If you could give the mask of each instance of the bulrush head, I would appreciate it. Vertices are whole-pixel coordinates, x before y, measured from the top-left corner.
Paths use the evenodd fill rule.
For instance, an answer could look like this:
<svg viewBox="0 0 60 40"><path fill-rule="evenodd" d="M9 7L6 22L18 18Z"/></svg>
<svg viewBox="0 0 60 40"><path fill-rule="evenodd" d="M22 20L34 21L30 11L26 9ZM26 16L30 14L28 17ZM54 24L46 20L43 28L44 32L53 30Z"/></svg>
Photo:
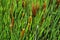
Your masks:
<svg viewBox="0 0 60 40"><path fill-rule="evenodd" d="M46 8L46 2L44 0L43 7L44 12Z"/></svg>
<svg viewBox="0 0 60 40"><path fill-rule="evenodd" d="M22 0L22 7L25 8L26 6L27 5L25 0Z"/></svg>
<svg viewBox="0 0 60 40"><path fill-rule="evenodd" d="M25 32L25 31L24 27L21 32L21 37L23 37Z"/></svg>
<svg viewBox="0 0 60 40"><path fill-rule="evenodd" d="M32 5L32 15L35 16L36 16L36 8L33 2Z"/></svg>
<svg viewBox="0 0 60 40"><path fill-rule="evenodd" d="M32 21L32 16L30 16L28 20L28 23L31 23Z"/></svg>

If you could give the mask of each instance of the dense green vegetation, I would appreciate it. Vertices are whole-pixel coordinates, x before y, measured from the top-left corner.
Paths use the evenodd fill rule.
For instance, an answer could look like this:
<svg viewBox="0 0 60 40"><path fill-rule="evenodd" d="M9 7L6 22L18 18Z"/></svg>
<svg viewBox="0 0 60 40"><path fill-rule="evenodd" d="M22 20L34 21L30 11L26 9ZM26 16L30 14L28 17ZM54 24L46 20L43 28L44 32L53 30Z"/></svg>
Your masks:
<svg viewBox="0 0 60 40"><path fill-rule="evenodd" d="M60 0L0 0L0 40L60 40Z"/></svg>

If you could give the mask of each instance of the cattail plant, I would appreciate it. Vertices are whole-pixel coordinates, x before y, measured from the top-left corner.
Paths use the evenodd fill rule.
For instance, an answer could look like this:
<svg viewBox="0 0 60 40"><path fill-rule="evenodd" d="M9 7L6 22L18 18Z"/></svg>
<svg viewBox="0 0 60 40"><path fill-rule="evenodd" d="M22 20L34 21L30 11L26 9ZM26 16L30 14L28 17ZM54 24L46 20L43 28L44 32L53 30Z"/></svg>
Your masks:
<svg viewBox="0 0 60 40"><path fill-rule="evenodd" d="M0 0L0 40L60 40L60 0Z"/></svg>

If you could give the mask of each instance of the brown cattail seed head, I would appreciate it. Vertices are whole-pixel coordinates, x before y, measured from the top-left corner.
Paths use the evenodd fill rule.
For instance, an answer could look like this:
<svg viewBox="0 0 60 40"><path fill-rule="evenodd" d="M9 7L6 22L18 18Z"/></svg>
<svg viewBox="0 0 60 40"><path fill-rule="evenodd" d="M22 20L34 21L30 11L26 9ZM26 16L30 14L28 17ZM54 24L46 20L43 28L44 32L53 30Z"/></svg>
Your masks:
<svg viewBox="0 0 60 40"><path fill-rule="evenodd" d="M35 16L36 16L36 8L33 2L32 5L32 15Z"/></svg>
<svg viewBox="0 0 60 40"><path fill-rule="evenodd" d="M28 30L30 30L30 23L28 23Z"/></svg>
<svg viewBox="0 0 60 40"><path fill-rule="evenodd" d="M60 0L57 0L57 4L60 4Z"/></svg>
<svg viewBox="0 0 60 40"><path fill-rule="evenodd" d="M24 35L25 29L22 29L21 33L21 37L25 36Z"/></svg>
<svg viewBox="0 0 60 40"><path fill-rule="evenodd" d="M44 2L43 5L43 10L47 9L46 8L46 2Z"/></svg>
<svg viewBox="0 0 60 40"><path fill-rule="evenodd" d="M14 26L14 17L12 17L10 26L12 26L10 27Z"/></svg>
<svg viewBox="0 0 60 40"><path fill-rule="evenodd" d="M14 25L14 17L12 17L10 27L11 33L12 31L12 29Z"/></svg>
<svg viewBox="0 0 60 40"><path fill-rule="evenodd" d="M28 20L28 23L31 23L32 21L32 16L30 16Z"/></svg>
<svg viewBox="0 0 60 40"><path fill-rule="evenodd" d="M14 17L13 16L11 21L13 26L14 24Z"/></svg>
<svg viewBox="0 0 60 40"><path fill-rule="evenodd" d="M26 6L26 2L23 0L22 1L22 7L25 8Z"/></svg>
<svg viewBox="0 0 60 40"><path fill-rule="evenodd" d="M54 9L58 9L60 2L60 0L57 0L56 4L56 8Z"/></svg>

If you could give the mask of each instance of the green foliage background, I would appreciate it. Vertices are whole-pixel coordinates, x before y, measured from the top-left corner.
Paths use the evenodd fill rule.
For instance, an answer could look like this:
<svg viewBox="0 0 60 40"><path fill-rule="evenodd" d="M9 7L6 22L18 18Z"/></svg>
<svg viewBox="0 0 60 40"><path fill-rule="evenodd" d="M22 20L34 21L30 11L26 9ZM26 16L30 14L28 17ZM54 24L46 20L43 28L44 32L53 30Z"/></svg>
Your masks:
<svg viewBox="0 0 60 40"><path fill-rule="evenodd" d="M4 0L0 0L0 40L48 40L46 39L51 40L60 40L60 3L57 9L56 8L56 1L58 0L52 0L53 2L49 5L50 0L38 0L40 7L38 11L37 12L35 17L32 16L32 2L36 4L36 0L25 0L27 4L25 5L27 5L24 9L22 6L22 0ZM14 17L14 25L12 29L12 33L10 30L11 18L12 15ZM28 25L27 27L28 23L28 20L31 15L32 17L32 22L30 24L30 32L28 29ZM45 12L42 10L43 2L43 1L46 1L46 6L47 4ZM20 35L23 28L25 29L24 35L22 39ZM45 22L44 20L41 26L41 23L42 17L46 18L45 19ZM21 17L22 15L22 11L23 11L25 15L23 16L25 17ZM10 7L12 9L10 13ZM10 14L11 12L12 14L11 16ZM18 3L16 2L18 1Z"/></svg>

